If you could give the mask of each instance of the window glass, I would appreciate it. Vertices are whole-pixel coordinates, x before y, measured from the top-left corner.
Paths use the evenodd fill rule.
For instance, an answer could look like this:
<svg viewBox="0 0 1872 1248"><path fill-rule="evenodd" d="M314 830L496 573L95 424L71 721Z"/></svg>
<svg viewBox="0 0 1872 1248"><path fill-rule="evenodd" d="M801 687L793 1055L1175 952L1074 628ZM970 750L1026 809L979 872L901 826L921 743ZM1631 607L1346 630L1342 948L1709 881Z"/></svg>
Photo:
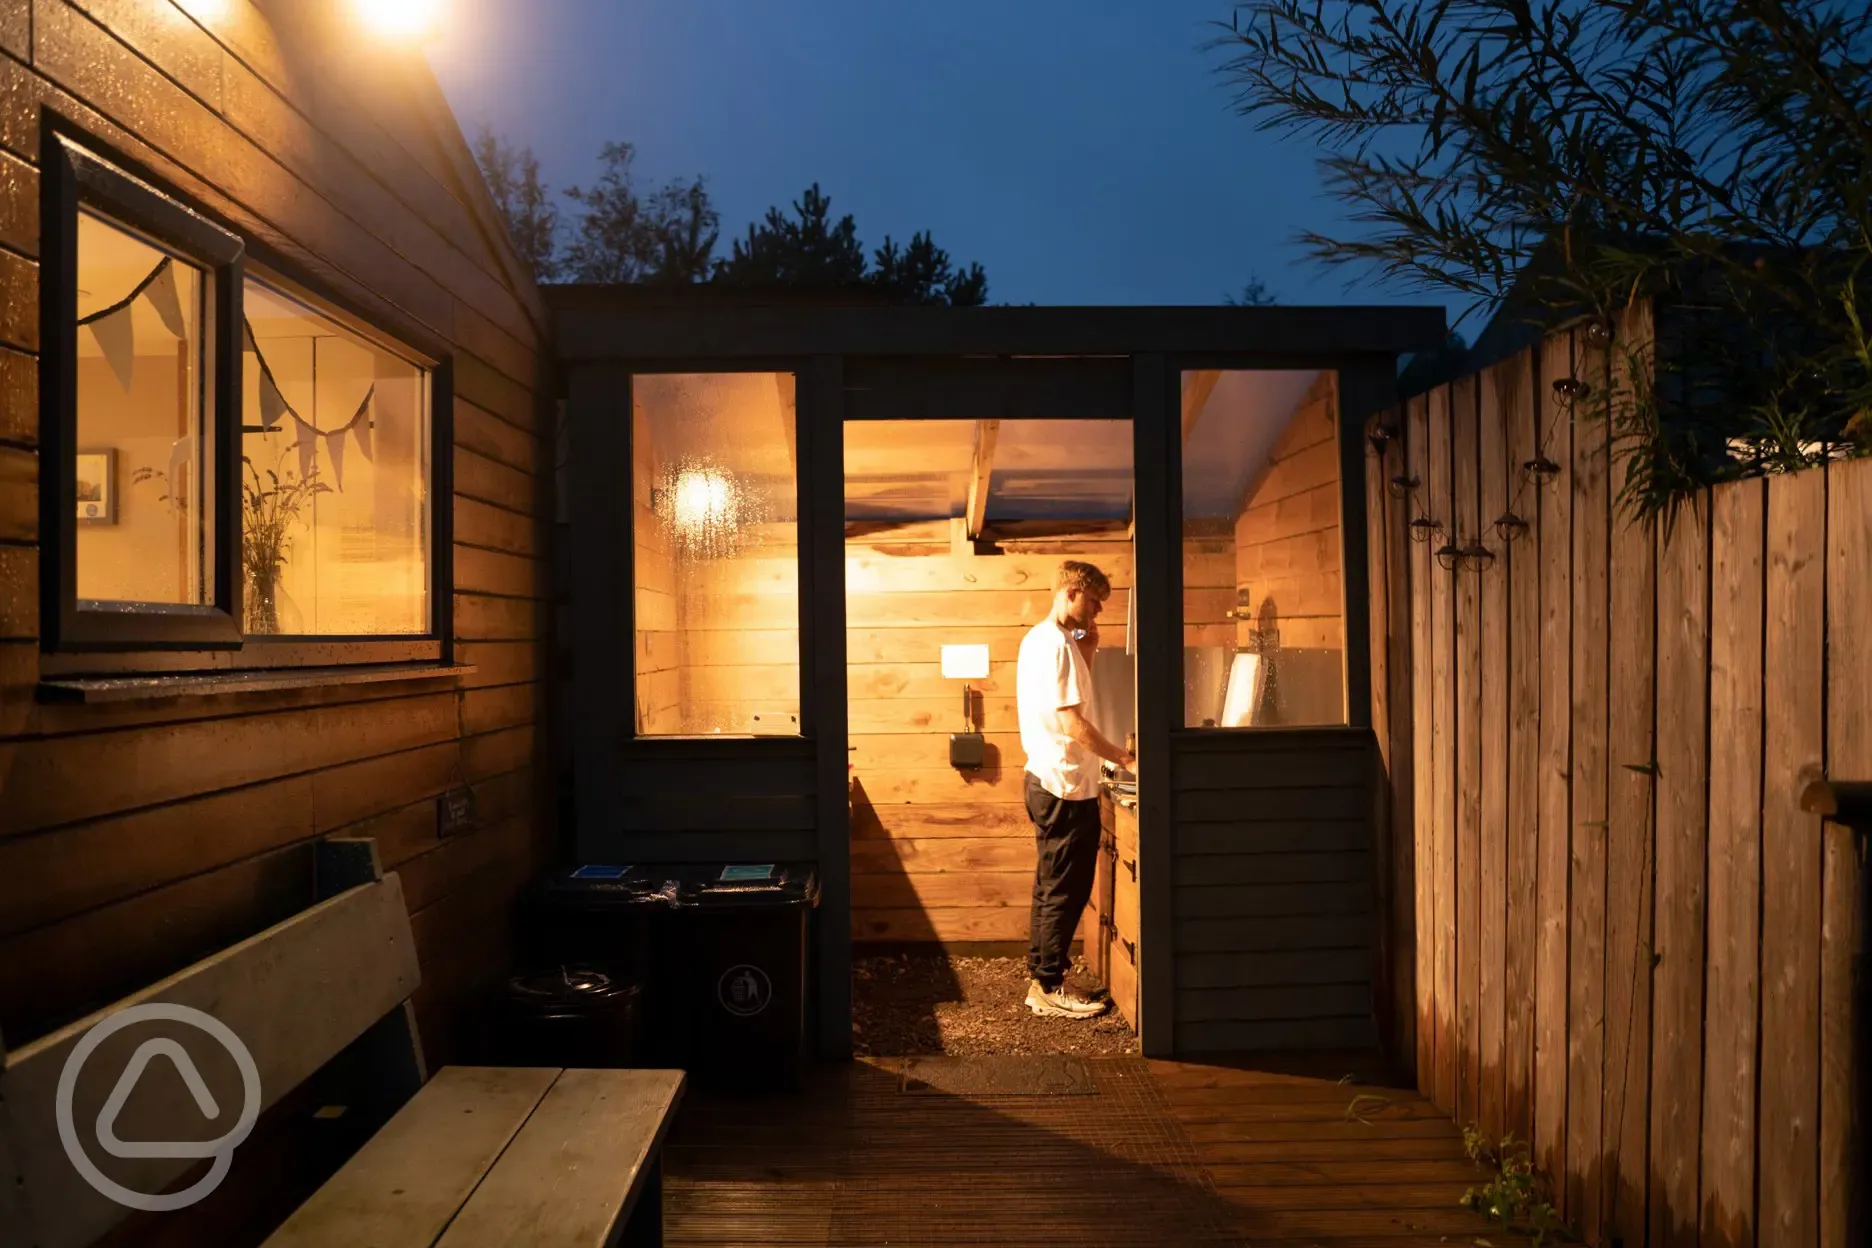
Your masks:
<svg viewBox="0 0 1872 1248"><path fill-rule="evenodd" d="M1240 727L1331 725L1346 723L1338 417L1335 375L1328 371L1190 371L1182 374L1183 582L1185 726Z"/></svg>
<svg viewBox="0 0 1872 1248"><path fill-rule="evenodd" d="M640 375L632 381L632 493L637 731L638 735L797 734L799 729L798 557L794 377L791 373Z"/></svg>
<svg viewBox="0 0 1872 1248"><path fill-rule="evenodd" d="M425 369L351 332L297 299L250 279L244 287L242 489L242 562L245 587L244 630L249 634L342 636L429 633L430 377Z"/></svg>
<svg viewBox="0 0 1872 1248"><path fill-rule="evenodd" d="M77 596L81 601L197 606L213 602L212 500L203 485L213 480L212 441L206 434L209 378L205 271L134 231L88 209L78 215L77 270L76 520Z"/></svg>

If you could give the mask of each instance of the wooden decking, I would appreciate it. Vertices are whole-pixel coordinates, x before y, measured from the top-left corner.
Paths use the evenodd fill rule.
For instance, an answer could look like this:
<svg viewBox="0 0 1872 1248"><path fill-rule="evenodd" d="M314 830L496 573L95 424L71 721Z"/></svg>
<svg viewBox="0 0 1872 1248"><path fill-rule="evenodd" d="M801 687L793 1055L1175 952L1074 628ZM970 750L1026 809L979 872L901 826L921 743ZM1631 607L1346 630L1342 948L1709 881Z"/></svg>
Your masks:
<svg viewBox="0 0 1872 1248"><path fill-rule="evenodd" d="M696 1095L682 1113L666 1153L667 1240L673 1245L1058 1245L1209 1244L1372 1246L1524 1244L1457 1207L1464 1190L1481 1179L1463 1156L1458 1130L1413 1091L1338 1081L1371 1073L1355 1059L1203 1064L1107 1058L1089 1060L1096 1094L973 1098L904 1094L890 1058L822 1069L802 1096L750 1101Z"/></svg>

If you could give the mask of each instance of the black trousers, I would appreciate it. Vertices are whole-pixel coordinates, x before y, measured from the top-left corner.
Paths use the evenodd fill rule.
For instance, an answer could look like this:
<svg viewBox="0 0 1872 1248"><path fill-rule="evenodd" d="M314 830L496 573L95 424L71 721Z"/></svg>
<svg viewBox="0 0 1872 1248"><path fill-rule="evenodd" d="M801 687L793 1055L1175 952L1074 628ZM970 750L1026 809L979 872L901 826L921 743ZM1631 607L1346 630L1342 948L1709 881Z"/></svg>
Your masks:
<svg viewBox="0 0 1872 1248"><path fill-rule="evenodd" d="M1028 961L1031 977L1049 990L1059 985L1069 964L1070 944L1094 885L1101 830L1097 799L1065 800L1050 794L1028 773L1024 775L1026 809L1036 829L1037 858L1030 919L1030 949Z"/></svg>

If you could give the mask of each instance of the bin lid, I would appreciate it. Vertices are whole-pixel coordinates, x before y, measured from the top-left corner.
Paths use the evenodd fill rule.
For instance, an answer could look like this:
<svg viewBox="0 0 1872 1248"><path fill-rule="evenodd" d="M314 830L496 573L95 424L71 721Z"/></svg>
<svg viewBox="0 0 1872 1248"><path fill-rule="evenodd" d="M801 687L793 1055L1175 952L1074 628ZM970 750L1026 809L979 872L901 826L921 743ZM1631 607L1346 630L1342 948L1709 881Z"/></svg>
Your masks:
<svg viewBox="0 0 1872 1248"><path fill-rule="evenodd" d="M509 1006L529 1012L582 1012L610 1008L638 995L638 986L618 979L596 968L574 965L565 965L524 972L509 978L507 996Z"/></svg>
<svg viewBox="0 0 1872 1248"><path fill-rule="evenodd" d="M641 905L672 904L676 888L670 872L661 868L613 864L583 864L559 868L544 878L539 889L540 897L553 906L583 909L606 909Z"/></svg>
<svg viewBox="0 0 1872 1248"><path fill-rule="evenodd" d="M715 863L688 864L669 869L679 879L674 905L685 907L806 908L818 905L819 887L815 866L809 863Z"/></svg>

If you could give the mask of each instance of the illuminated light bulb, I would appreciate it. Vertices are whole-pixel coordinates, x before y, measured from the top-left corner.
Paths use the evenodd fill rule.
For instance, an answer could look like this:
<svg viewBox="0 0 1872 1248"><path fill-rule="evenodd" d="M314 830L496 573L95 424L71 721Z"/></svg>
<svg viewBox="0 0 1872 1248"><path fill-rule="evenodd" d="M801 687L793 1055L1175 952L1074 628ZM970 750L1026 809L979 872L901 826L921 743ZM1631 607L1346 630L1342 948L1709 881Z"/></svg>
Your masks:
<svg viewBox="0 0 1872 1248"><path fill-rule="evenodd" d="M416 41L433 35L439 27L442 14L442 0L353 0L353 8L360 22L380 38L396 41Z"/></svg>

